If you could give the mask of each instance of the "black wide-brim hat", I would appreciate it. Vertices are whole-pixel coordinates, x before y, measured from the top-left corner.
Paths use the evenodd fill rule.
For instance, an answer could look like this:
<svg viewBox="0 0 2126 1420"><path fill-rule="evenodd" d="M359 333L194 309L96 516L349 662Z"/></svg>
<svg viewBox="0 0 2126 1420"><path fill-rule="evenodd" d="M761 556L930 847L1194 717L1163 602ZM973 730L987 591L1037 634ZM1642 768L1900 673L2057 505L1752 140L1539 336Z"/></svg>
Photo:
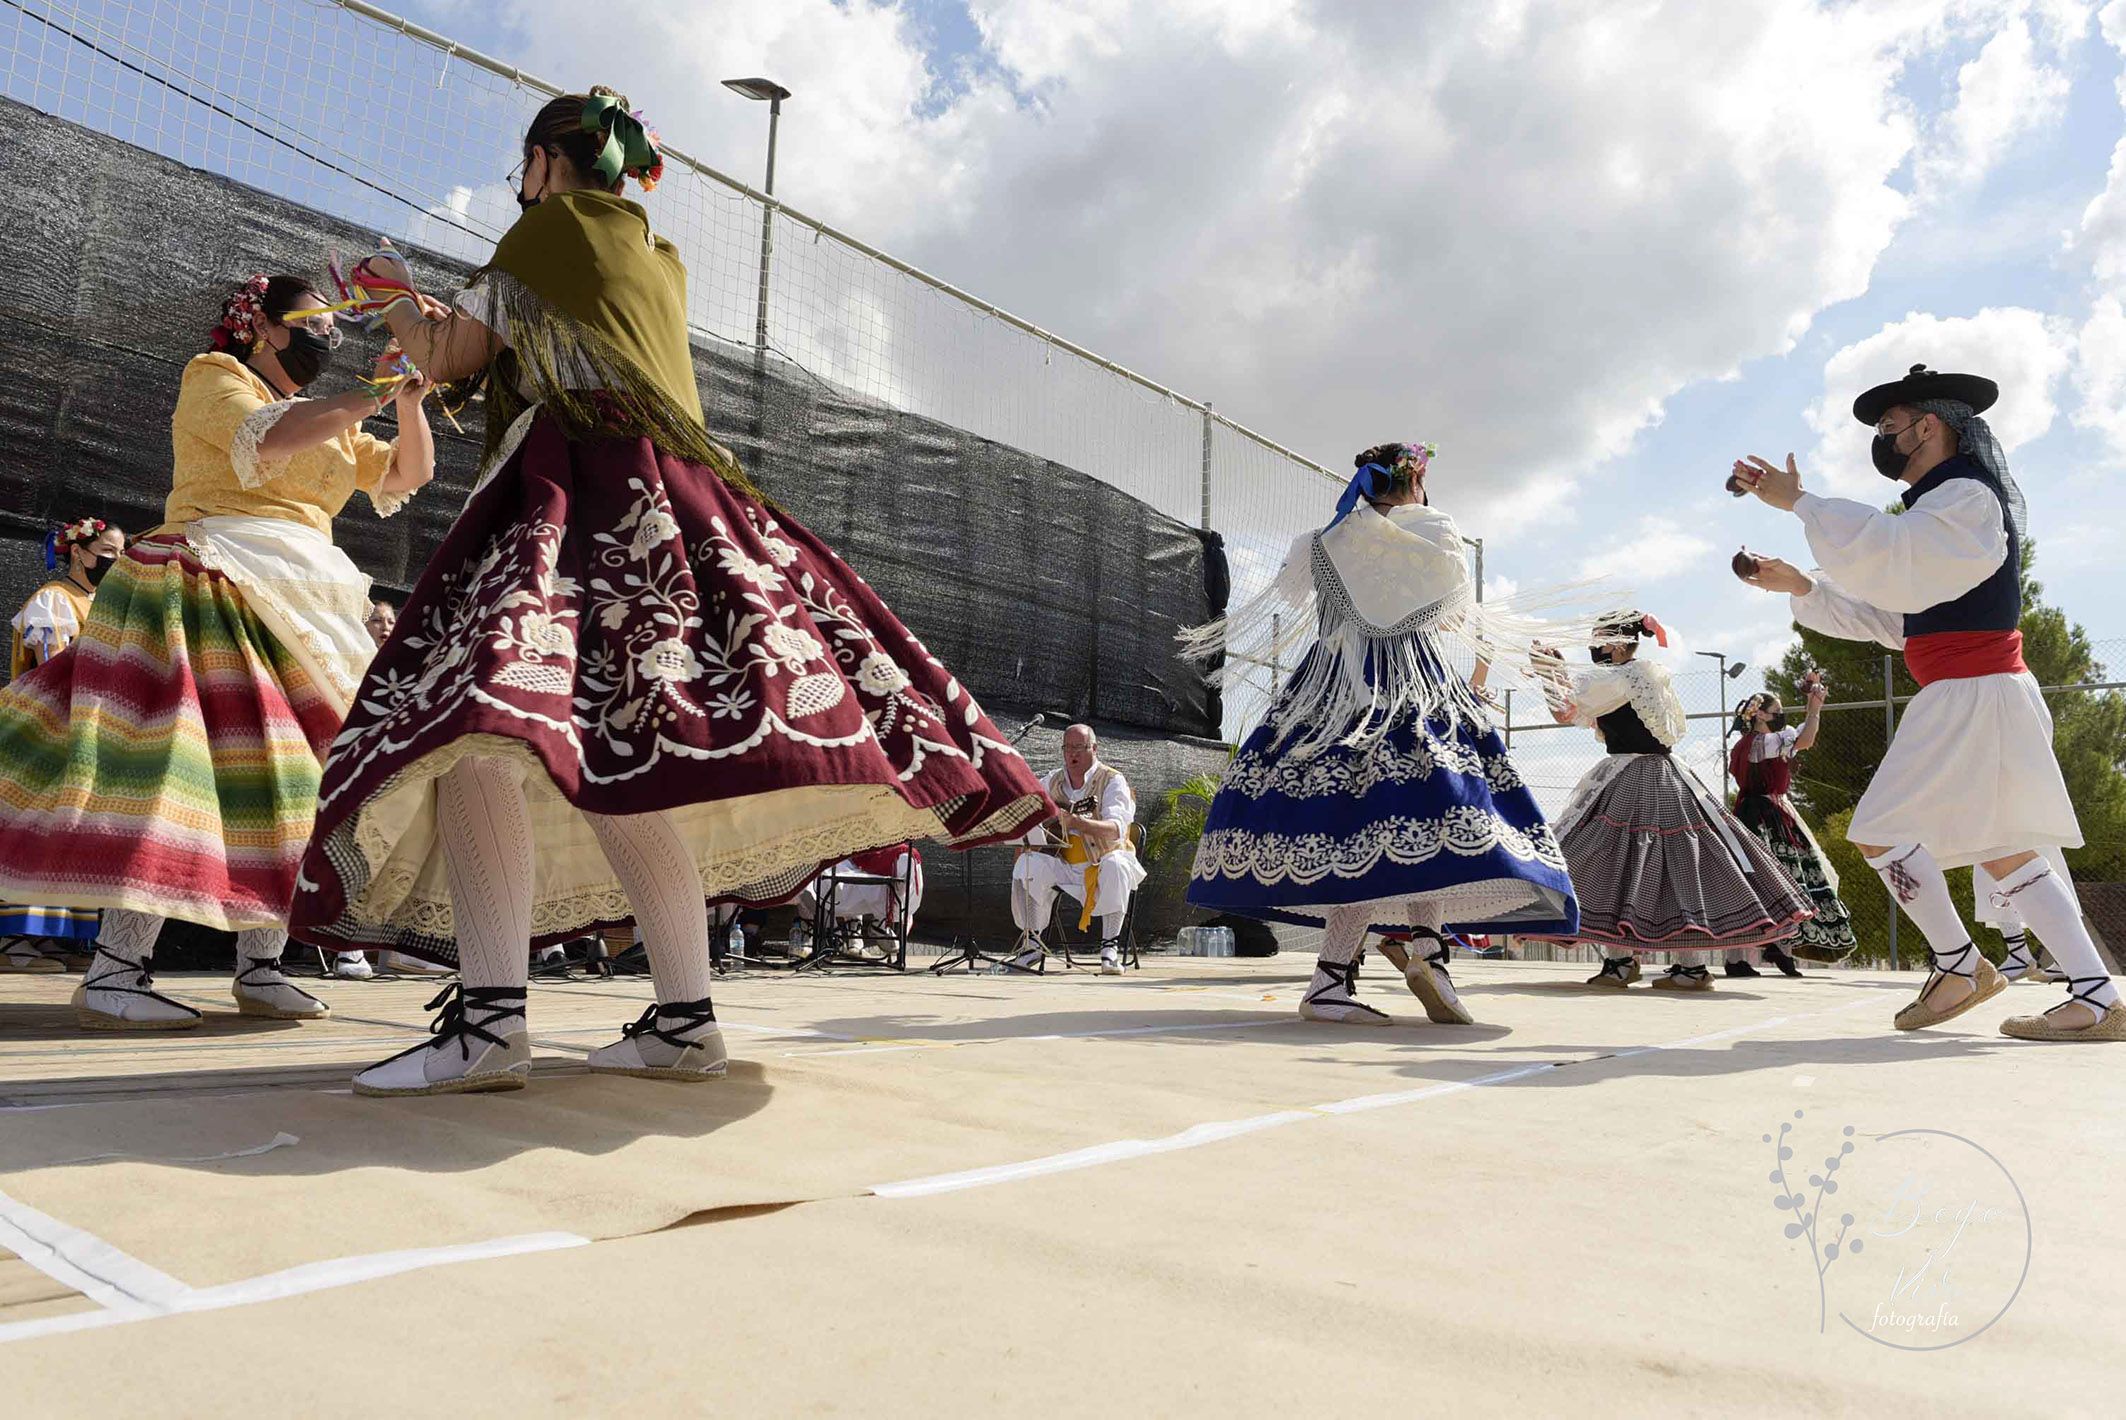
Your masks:
<svg viewBox="0 0 2126 1420"><path fill-rule="evenodd" d="M1890 408L1901 405L1912 406L1930 400L1949 400L1969 405L1974 413L1982 413L1997 401L1999 392L1996 382L1976 375L1934 372L1915 364L1904 378L1869 389L1857 398L1853 406L1854 417L1864 424L1875 427Z"/></svg>

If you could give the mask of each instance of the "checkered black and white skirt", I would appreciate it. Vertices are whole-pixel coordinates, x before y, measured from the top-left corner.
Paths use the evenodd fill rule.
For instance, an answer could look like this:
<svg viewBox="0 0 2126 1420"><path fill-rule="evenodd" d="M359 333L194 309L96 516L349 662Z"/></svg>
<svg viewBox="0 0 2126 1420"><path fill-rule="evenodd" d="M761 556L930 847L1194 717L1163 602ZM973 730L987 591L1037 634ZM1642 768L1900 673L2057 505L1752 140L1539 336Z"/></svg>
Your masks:
<svg viewBox="0 0 2126 1420"><path fill-rule="evenodd" d="M1585 775L1556 827L1581 912L1580 930L1570 938L1617 949L1680 952L1756 947L1787 939L1814 912L1806 894L1786 873L1766 846L1739 824L1689 770L1664 754L1611 755Z"/></svg>

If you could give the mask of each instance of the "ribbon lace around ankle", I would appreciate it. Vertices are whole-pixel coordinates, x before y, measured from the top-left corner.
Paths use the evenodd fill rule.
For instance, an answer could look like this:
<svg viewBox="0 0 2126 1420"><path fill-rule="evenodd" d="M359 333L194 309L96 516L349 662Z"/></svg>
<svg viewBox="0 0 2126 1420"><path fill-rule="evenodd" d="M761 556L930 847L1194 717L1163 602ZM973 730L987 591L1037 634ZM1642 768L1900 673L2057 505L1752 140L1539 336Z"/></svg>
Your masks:
<svg viewBox="0 0 2126 1420"><path fill-rule="evenodd" d="M1974 945L1967 942L1963 947L1946 955L1933 953L1932 972L1920 995L1922 1002L1951 975L1976 982L1976 962L1981 959Z"/></svg>
<svg viewBox="0 0 2126 1420"><path fill-rule="evenodd" d="M2068 978L2069 998L2048 1009L2044 1014L2048 1016L2077 1004L2087 1005L2097 1020L2101 1021L2109 1008L2097 999L2098 995L2111 979L2107 975L2081 978Z"/></svg>
<svg viewBox="0 0 2126 1420"><path fill-rule="evenodd" d="M705 997L695 1001L665 1004L654 1003L635 1021L622 1027L623 1038L631 1039L647 1035L677 1050L686 1050L698 1042L685 1034L716 1023L711 998ZM658 1025L660 1019L674 1019L680 1023L669 1030Z"/></svg>
<svg viewBox="0 0 2126 1420"><path fill-rule="evenodd" d="M1322 997L1339 989L1347 996L1355 998L1355 987L1360 965L1357 961L1347 963L1334 963L1318 961L1317 968L1331 978L1307 994L1305 1001L1311 1004L1319 1001Z"/></svg>
<svg viewBox="0 0 2126 1420"><path fill-rule="evenodd" d="M440 1050L455 1041L461 1052L461 1059L469 1062L471 1041L506 1047L506 1040L489 1028L510 1018L525 1018L525 992L509 988L467 988L460 982L452 982L428 1003L424 1009L441 1011L429 1023L431 1038L385 1059L380 1065L431 1049ZM469 1010L481 1013L479 1020L467 1019Z"/></svg>
<svg viewBox="0 0 2126 1420"><path fill-rule="evenodd" d="M1431 949L1422 953L1422 959L1434 970L1446 976L1451 956L1451 946L1442 933L1426 927L1414 926L1410 930L1413 936L1425 936L1433 942Z"/></svg>
<svg viewBox="0 0 2126 1420"><path fill-rule="evenodd" d="M146 959L134 962L110 952L100 942L93 945L91 968L84 976L83 989L145 997L188 1011L192 1010L152 989L153 976ZM131 977L133 985L114 985L104 984L121 977ZM98 974L96 968L100 961L115 963L113 967Z"/></svg>

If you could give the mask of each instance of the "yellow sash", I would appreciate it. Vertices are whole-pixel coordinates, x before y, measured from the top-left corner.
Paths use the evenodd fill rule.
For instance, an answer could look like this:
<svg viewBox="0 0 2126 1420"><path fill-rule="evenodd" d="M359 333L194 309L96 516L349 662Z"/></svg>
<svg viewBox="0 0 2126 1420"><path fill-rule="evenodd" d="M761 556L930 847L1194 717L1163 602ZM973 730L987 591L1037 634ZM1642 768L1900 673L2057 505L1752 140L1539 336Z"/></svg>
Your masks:
<svg viewBox="0 0 2126 1420"><path fill-rule="evenodd" d="M1066 863L1086 867L1085 888L1078 931L1088 931L1093 917L1100 876L1099 857L1083 834L1071 833L1065 836L1061 857ZM1098 770L1087 782L1083 796L1064 805L1060 791L1067 787L1068 770L1057 772L1050 786L1051 796L1071 812L1080 815L1097 812L1105 784L1102 772Z"/></svg>

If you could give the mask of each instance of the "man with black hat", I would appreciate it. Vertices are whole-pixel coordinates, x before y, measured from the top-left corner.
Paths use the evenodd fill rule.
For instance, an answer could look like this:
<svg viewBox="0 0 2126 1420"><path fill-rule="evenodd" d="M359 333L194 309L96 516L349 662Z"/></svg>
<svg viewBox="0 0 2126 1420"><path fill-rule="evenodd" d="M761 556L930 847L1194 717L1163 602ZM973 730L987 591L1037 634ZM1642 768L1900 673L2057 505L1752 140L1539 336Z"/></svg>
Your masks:
<svg viewBox="0 0 2126 1420"><path fill-rule="evenodd" d="M1904 378L1867 390L1854 404L1855 417L1876 430L1871 457L1879 473L1903 484L1901 514L1805 492L1791 454L1784 470L1756 457L1736 462L1728 487L1798 516L1821 570L1808 574L1776 558L1760 557L1745 581L1790 595L1795 620L1820 633L1899 648L1920 687L1854 813L1849 834L1930 944L1933 968L1917 999L1898 1012L1896 1026L1908 1030L1943 1023L2005 989L2006 979L1981 957L1949 897L1944 868L1978 864L1995 880L1994 901L2013 908L2046 941L2069 978L2069 999L2041 1015L2006 1019L2001 1032L2025 1039L2126 1041L2126 1011L2067 888L2041 850L2081 846L2082 835L2052 748L2050 710L2020 657L2020 563L2026 532L2024 501L1982 413L1999 397L1992 380L1913 367Z"/></svg>

